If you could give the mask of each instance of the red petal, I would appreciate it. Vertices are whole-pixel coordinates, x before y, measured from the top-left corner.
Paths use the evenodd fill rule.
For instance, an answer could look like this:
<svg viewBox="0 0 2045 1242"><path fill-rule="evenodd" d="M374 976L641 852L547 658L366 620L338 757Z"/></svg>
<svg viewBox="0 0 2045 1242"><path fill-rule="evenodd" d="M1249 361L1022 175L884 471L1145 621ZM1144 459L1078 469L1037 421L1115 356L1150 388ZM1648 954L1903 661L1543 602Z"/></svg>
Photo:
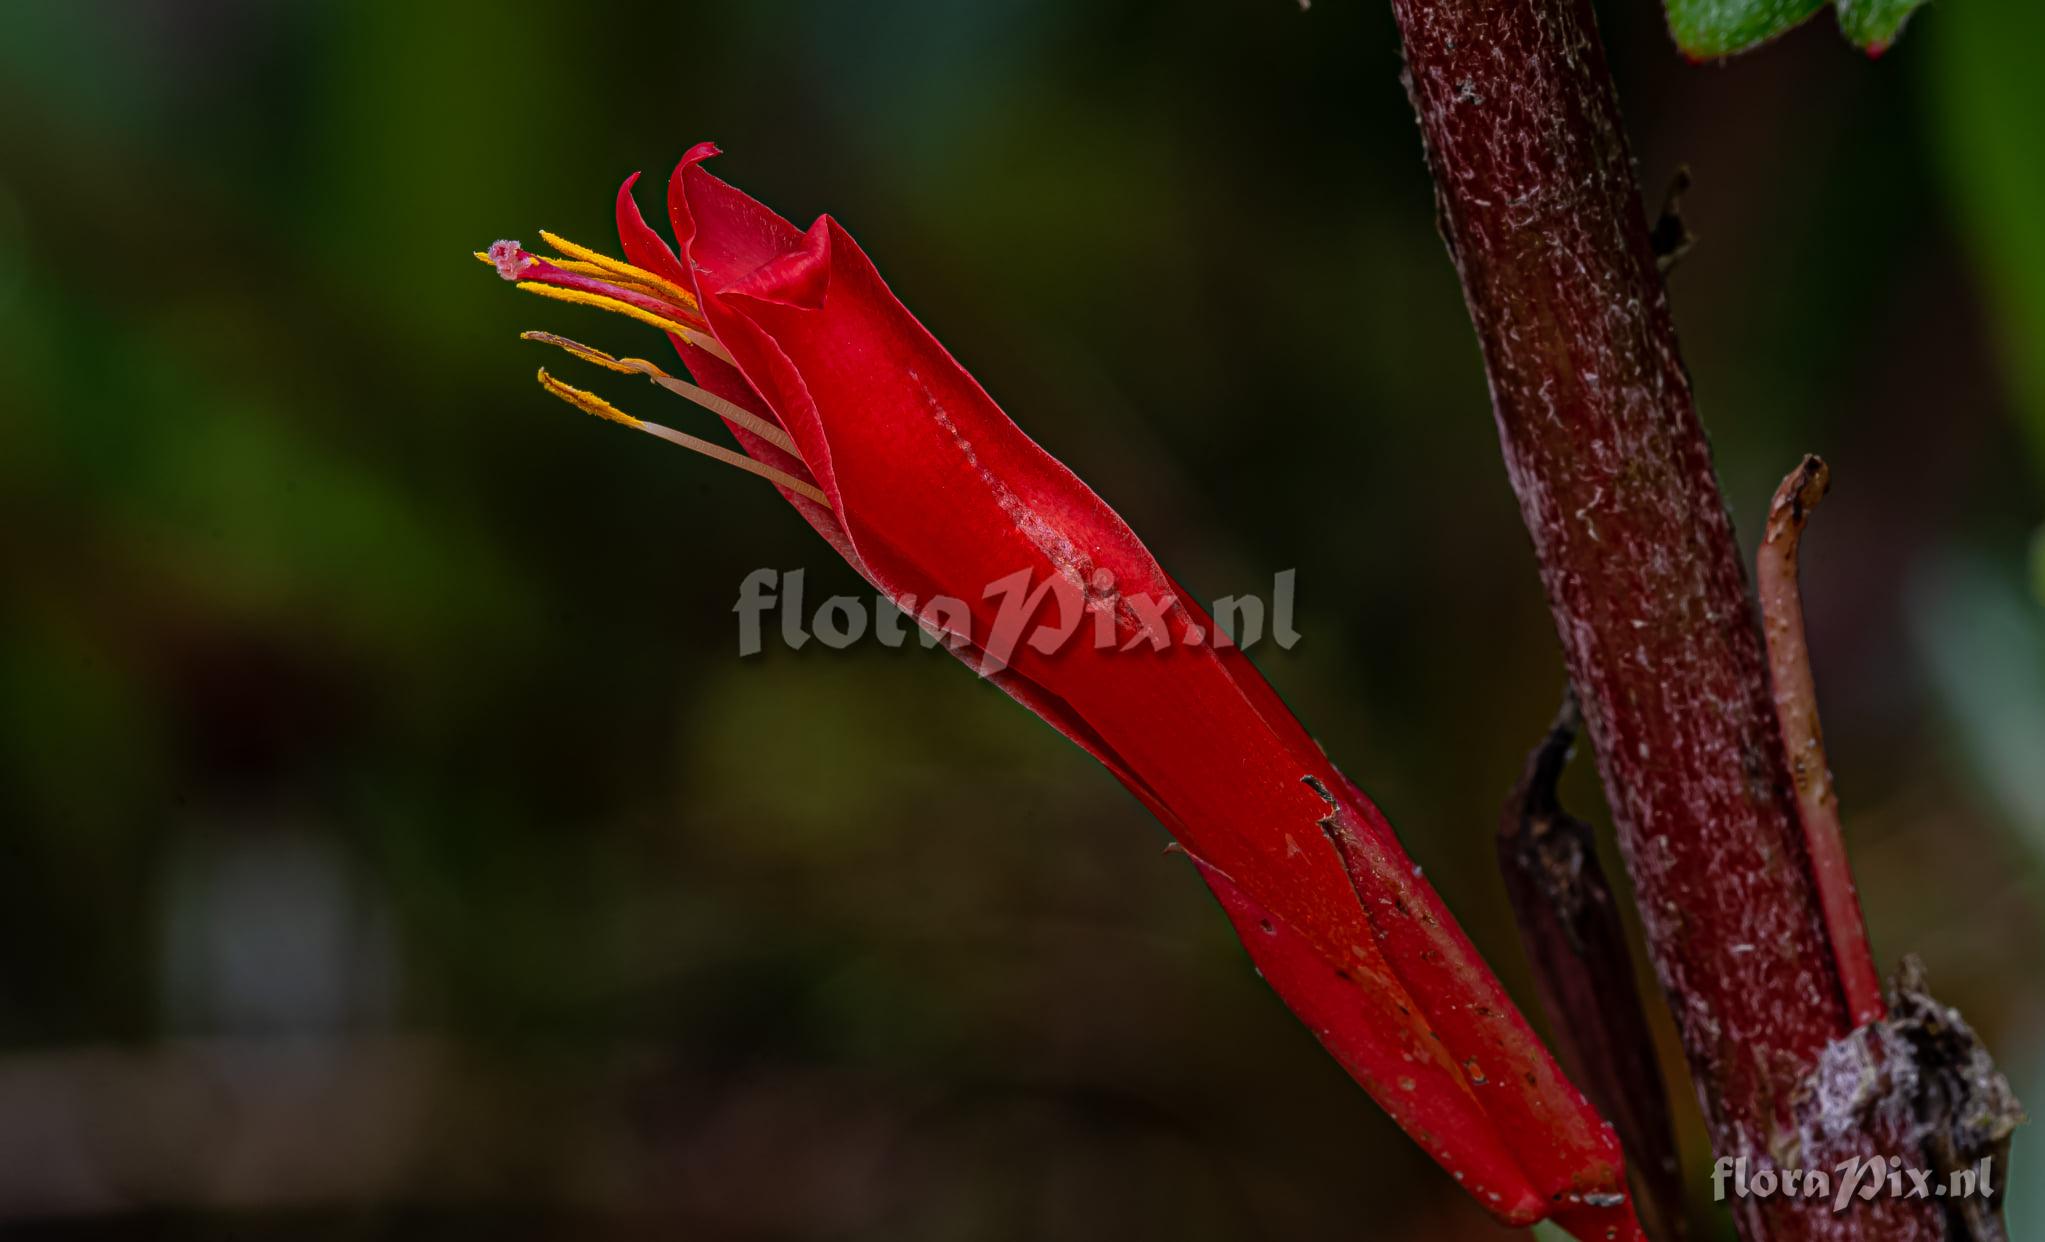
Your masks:
<svg viewBox="0 0 2045 1242"><path fill-rule="evenodd" d="M1625 1188L1616 1141L1602 1127L1586 1130L1584 1122L1596 1114L1540 1046L1529 1026L1434 891L1420 877L1376 808L1350 787L1331 790L1329 835L1352 881L1391 969L1418 1000L1434 1031L1501 1130L1520 1139L1512 1144L1520 1163L1538 1187L1563 1195L1606 1194Z"/></svg>
<svg viewBox="0 0 2045 1242"><path fill-rule="evenodd" d="M692 272L682 264L664 240L644 220L632 192L640 175L635 172L622 183L616 201L616 222L626 260L691 290L697 285ZM779 422L771 407L757 395L733 366L671 333L669 338L699 386L770 422ZM777 485L777 489L836 550L864 575L866 571L832 510ZM737 424L725 423L749 456L799 479L808 472L803 462ZM715 152L709 143L697 149Z"/></svg>
<svg viewBox="0 0 2045 1242"><path fill-rule="evenodd" d="M713 143L700 143L685 155L670 179L668 193L670 217L679 249L705 286L719 288L801 245L802 233L762 204L698 169L699 163L720 153ZM714 226L698 236L695 222L699 214L706 214ZM691 193L700 201L693 209L688 202Z"/></svg>
<svg viewBox="0 0 2045 1242"><path fill-rule="evenodd" d="M1511 1225L1529 1225L1547 1214L1548 1205L1500 1142L1472 1144L1463 1137L1475 1133L1496 1136L1496 1124L1486 1116L1454 1066L1428 1043L1425 1031L1393 1065L1380 1064L1383 1050L1377 1041L1357 1037L1379 1020L1387 998L1404 995L1374 945L1353 946L1354 960L1340 967L1329 963L1307 937L1249 895L1228 875L1189 855L1226 911L1264 978L1346 1069L1356 1078L1389 1077L1396 1089L1376 1097L1401 1126L1495 1214Z"/></svg>
<svg viewBox="0 0 2045 1242"><path fill-rule="evenodd" d="M618 192L615 211L617 228L627 261L636 266L652 272L685 288L693 290L694 281L666 242L646 223L633 195L633 189L641 174L635 171L622 184Z"/></svg>

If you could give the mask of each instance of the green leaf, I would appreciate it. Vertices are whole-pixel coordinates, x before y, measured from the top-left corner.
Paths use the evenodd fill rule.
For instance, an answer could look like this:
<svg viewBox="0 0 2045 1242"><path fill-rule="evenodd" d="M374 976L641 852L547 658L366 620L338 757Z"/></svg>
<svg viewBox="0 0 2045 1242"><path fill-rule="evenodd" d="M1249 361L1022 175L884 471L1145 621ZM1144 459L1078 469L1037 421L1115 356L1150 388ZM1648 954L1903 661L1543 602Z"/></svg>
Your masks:
<svg viewBox="0 0 2045 1242"><path fill-rule="evenodd" d="M1851 41L1877 56L1893 43L1910 14L1928 0L1837 0L1838 20L1842 33Z"/></svg>
<svg viewBox="0 0 2045 1242"><path fill-rule="evenodd" d="M1670 29L1683 53L1695 59L1714 59L1743 51L1776 37L1798 25L1826 7L1827 0L1665 0ZM1910 13L1927 0L1836 0L1838 22L1847 39L1876 55L1892 43Z"/></svg>
<svg viewBox="0 0 2045 1242"><path fill-rule="evenodd" d="M1672 34L1685 54L1697 59L1717 58L1740 51L1772 38L1801 23L1824 6L1824 0L1667 0L1667 13Z"/></svg>

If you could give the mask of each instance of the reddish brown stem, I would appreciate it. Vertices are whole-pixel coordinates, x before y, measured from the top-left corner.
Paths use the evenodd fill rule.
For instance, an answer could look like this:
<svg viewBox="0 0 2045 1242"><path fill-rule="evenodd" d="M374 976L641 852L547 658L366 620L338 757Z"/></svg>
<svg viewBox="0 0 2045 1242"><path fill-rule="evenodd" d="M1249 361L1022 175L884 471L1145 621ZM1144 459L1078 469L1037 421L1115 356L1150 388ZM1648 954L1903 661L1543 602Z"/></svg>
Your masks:
<svg viewBox="0 0 2045 1242"><path fill-rule="evenodd" d="M1763 1167L1795 1158L1795 1103L1821 1053L1852 1026L1805 847L1742 565L1676 343L1611 80L1588 0L1391 0L1404 42L1411 94L1437 193L1438 212L1489 372L1498 431L1613 810L1656 970L1677 1020L1717 1153ZM1778 1198L1730 1204L1749 1238L1942 1238L1937 1212L1904 1206L1877 1224L1806 1201ZM1872 1133L1861 1144L1871 1156L1894 1145Z"/></svg>
<svg viewBox="0 0 2045 1242"><path fill-rule="evenodd" d="M1798 574L1800 537L1806 521L1829 488L1829 469L1820 458L1808 454L1783 482L1772 500L1764 536L1757 555L1757 582L1775 706L1797 802L1797 807L1838 974L1855 1026L1879 1019L1885 1014L1881 990L1847 856L1832 777L1826 757L1804 629Z"/></svg>

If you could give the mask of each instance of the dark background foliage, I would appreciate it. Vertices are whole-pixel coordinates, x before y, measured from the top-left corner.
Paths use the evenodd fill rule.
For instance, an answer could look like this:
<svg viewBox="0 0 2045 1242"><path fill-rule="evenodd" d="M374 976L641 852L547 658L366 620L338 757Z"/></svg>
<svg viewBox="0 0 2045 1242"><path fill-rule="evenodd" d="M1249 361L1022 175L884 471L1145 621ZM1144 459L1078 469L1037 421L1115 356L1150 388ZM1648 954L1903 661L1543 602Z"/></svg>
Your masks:
<svg viewBox="0 0 2045 1242"><path fill-rule="evenodd" d="M1142 810L1082 754L938 653L737 651L731 601L752 567L808 568L812 599L859 583L763 485L569 412L536 391L518 328L552 326L629 354L658 344L634 326L517 297L467 253L545 227L607 246L614 186L711 136L730 151L718 170L801 222L828 209L856 232L902 296L1026 427L1103 492L1198 594L1250 592L1297 568L1304 641L1258 659L1303 720L1379 801L1517 995L1532 1000L1490 856L1497 806L1560 688L1555 642L1493 438L1478 357L1438 240L1387 11L1369 2L1046 0L553 4L11 1L0 11L0 1220L23 1237L960 1239L1490 1237L1500 1233L1385 1121L1253 976L1218 912ZM2040 868L2045 835L2045 628L2031 568L2045 469L2045 285L2035 11L2013 0L1934 4L1878 64L1818 25L1722 68L1685 65L1646 0L1603 8L1645 183L1690 165L1696 248L1671 279L1677 314L1737 521L1750 542L1772 485L1805 449L1826 453L1838 479L1805 554L1814 647L1847 822L1879 957L1915 950L2034 1097L2045 1077ZM1710 1163L1677 1070L1692 1188ZM1595 782L1578 770L1571 795L1601 815Z"/></svg>

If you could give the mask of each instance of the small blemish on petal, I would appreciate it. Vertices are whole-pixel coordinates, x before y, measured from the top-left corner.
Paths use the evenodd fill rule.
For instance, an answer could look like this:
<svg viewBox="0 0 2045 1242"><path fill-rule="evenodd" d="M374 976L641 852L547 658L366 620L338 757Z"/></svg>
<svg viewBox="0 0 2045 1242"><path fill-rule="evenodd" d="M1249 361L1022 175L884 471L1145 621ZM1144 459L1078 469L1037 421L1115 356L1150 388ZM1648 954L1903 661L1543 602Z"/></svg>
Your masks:
<svg viewBox="0 0 2045 1242"><path fill-rule="evenodd" d="M1054 569L1080 593L1087 609L1109 613L1125 630L1130 622L1123 612L1113 573L1095 564L1090 556L1058 526L1048 521L983 464L970 439L965 436L934 393L913 369L907 377L919 385L926 408L938 426L954 440L969 468L975 470L992 495L998 508L1014 523L1018 531L1048 559Z"/></svg>

